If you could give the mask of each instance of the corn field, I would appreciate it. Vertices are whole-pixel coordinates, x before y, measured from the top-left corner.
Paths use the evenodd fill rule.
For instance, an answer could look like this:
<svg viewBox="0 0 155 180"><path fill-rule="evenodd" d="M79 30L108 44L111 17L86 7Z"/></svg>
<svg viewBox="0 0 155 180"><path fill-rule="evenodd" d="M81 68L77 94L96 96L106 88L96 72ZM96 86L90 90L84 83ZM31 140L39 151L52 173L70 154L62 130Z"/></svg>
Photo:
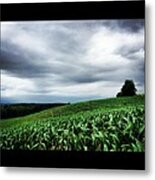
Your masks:
<svg viewBox="0 0 155 180"><path fill-rule="evenodd" d="M124 109L109 111L106 112L99 108L99 109L90 110L83 112L83 111L72 114L60 116L58 115L39 119L32 121L26 121L25 123L3 128L1 128L0 139L0 148L8 150L32 150L67 151L100 151L109 152L113 151L122 152L143 152L145 147L144 148L145 140L145 135L144 106L131 107Z"/></svg>

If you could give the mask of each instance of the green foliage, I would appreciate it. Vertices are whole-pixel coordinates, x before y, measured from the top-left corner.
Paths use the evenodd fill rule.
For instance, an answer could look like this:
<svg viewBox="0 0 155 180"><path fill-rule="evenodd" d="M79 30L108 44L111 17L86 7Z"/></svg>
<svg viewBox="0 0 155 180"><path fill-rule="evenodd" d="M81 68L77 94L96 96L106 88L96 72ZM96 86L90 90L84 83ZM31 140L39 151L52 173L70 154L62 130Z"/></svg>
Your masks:
<svg viewBox="0 0 155 180"><path fill-rule="evenodd" d="M1 104L0 109L1 107L1 117L3 120L6 119L16 117L20 117L30 114L41 111L45 109L61 106L68 105L64 103L42 104L28 103L20 103L18 104Z"/></svg>
<svg viewBox="0 0 155 180"><path fill-rule="evenodd" d="M138 96L140 97L120 98L116 98L104 100L100 100L78 103L73 105L69 105L62 107L53 108L50 110L45 110L39 113L32 115L27 116L22 118L22 120L16 119L12 119L1 122L0 147L2 149L7 149L36 150L40 150L77 151L113 151L140 152L144 151L145 134L144 117L144 96Z"/></svg>
<svg viewBox="0 0 155 180"><path fill-rule="evenodd" d="M118 92L116 96L118 97L122 97L122 92Z"/></svg>
<svg viewBox="0 0 155 180"><path fill-rule="evenodd" d="M128 96L132 96L136 95L137 88L136 90L135 85L133 81L131 80L125 80L125 82L122 88L121 87L121 92L117 93L116 97L117 95L117 97Z"/></svg>

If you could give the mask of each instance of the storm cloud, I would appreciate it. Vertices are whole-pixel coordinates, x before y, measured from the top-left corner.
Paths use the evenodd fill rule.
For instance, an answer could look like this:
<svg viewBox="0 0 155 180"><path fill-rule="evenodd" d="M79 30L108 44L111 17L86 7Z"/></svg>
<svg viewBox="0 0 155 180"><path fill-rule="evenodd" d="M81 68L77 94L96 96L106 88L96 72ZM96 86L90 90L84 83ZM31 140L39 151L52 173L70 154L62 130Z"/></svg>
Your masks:
<svg viewBox="0 0 155 180"><path fill-rule="evenodd" d="M36 21L14 22L1 22L1 91L2 99L12 102L73 102L99 98L114 97L119 90L126 79L132 79L135 83L139 93L144 93L144 21L140 19L138 20L100 20L78 21Z"/></svg>

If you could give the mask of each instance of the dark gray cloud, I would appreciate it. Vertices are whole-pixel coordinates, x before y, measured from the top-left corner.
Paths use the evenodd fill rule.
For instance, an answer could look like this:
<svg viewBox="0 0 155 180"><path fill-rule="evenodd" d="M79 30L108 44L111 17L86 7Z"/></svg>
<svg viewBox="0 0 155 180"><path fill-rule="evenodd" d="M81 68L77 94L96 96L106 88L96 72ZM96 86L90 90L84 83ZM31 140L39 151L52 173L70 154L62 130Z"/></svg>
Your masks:
<svg viewBox="0 0 155 180"><path fill-rule="evenodd" d="M137 32L143 28L144 28L144 20L142 19L138 20L128 20L116 21L118 22L118 26L121 28L124 28L129 31L133 32Z"/></svg>
<svg viewBox="0 0 155 180"><path fill-rule="evenodd" d="M131 32L136 33L142 29L144 28L144 19L132 19L134 20L128 19L130 20L114 20L108 21L110 20L103 22L104 25L108 27L108 28L115 29L122 31L127 31Z"/></svg>
<svg viewBox="0 0 155 180"><path fill-rule="evenodd" d="M143 20L101 20L97 21L93 20L91 21L61 21L23 22L14 22L2 23L1 40L1 56L2 84L1 90L3 98L8 100L9 98L13 101L28 101L46 102L53 101L78 101L86 99L107 97L114 96L117 92L125 79L133 79L138 87L139 92L143 92L144 84L144 24Z"/></svg>

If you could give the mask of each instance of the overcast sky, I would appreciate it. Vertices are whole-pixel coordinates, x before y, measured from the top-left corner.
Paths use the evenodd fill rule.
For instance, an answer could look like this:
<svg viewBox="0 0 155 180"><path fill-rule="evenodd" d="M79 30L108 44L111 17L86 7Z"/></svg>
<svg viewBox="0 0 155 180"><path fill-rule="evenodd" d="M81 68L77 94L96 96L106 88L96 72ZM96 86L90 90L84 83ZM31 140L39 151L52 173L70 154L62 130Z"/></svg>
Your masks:
<svg viewBox="0 0 155 180"><path fill-rule="evenodd" d="M62 102L72 102L111 97L115 97L117 93L121 88L126 79L132 79L135 83L138 93L144 93L144 24L143 20L90 20L88 21L43 21L9 22L1 22L1 94L2 102L33 102L37 103Z"/></svg>

